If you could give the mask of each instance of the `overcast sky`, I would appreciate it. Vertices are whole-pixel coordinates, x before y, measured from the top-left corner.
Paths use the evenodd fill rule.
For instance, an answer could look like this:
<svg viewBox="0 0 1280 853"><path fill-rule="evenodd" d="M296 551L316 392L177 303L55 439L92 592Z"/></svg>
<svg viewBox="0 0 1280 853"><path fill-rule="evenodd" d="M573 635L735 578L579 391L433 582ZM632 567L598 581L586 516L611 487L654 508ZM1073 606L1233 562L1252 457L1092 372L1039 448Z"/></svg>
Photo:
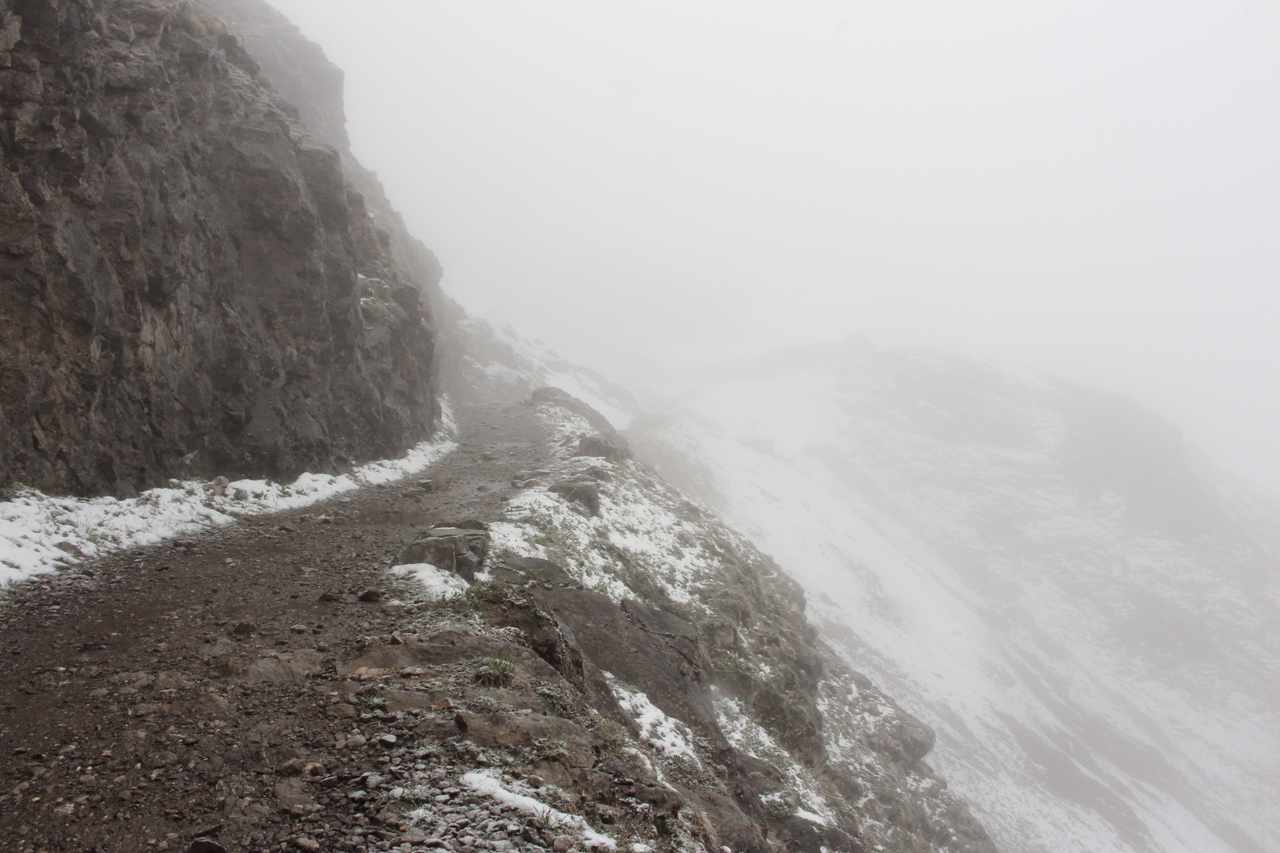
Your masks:
<svg viewBox="0 0 1280 853"><path fill-rule="evenodd" d="M1020 361L1134 396L1178 423L1190 440L1241 473L1280 485L1280 13L1260 0L1122 0L808 3L432 2L421 0L271 0L346 70L348 122L356 156L379 173L395 205L445 265L445 288L468 303L486 305L567 354L624 381L639 365L867 334L879 345L917 344Z"/></svg>

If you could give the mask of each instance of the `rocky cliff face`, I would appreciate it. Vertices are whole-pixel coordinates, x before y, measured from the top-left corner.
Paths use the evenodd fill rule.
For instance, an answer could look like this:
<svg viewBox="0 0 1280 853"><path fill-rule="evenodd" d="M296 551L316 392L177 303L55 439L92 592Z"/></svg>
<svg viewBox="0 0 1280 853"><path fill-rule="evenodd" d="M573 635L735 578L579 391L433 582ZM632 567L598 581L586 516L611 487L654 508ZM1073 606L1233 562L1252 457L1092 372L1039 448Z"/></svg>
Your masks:
<svg viewBox="0 0 1280 853"><path fill-rule="evenodd" d="M308 128L296 109L274 89L241 38L203 6L178 0L0 1L0 259L0 477L52 490L127 493L174 476L225 474L285 475L397 452L427 434L434 420L433 331L422 288L434 287L440 271L427 251L404 252L358 187L333 140Z"/></svg>

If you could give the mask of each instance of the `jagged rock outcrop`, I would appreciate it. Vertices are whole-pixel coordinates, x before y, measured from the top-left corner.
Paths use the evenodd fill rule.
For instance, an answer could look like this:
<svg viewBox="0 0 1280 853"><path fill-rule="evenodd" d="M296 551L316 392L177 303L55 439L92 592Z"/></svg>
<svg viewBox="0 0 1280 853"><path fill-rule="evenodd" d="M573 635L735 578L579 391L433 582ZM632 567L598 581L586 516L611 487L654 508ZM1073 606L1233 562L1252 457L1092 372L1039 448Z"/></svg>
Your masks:
<svg viewBox="0 0 1280 853"><path fill-rule="evenodd" d="M220 17L244 40L245 47L275 88L295 108L306 127L340 153L345 178L361 195L374 225L366 234L377 238L377 254L391 260L395 269L406 270L423 290L431 304L437 327L435 373L440 374L440 343L452 336L457 317L449 316L443 304L451 303L438 287L443 272L436 256L417 238L410 234L399 212L393 208L377 176L361 164L350 151L343 99L343 71L328 60L320 47L303 36L297 26L263 0L204 0L204 5Z"/></svg>
<svg viewBox="0 0 1280 853"><path fill-rule="evenodd" d="M286 475L398 452L430 432L435 413L432 361L434 333L422 288L435 286L440 271L425 249L411 260L393 242L351 179L327 124L318 136L270 83L238 35L202 5L180 0L0 0L0 289L0 480L77 493L129 493L173 476L224 474Z"/></svg>

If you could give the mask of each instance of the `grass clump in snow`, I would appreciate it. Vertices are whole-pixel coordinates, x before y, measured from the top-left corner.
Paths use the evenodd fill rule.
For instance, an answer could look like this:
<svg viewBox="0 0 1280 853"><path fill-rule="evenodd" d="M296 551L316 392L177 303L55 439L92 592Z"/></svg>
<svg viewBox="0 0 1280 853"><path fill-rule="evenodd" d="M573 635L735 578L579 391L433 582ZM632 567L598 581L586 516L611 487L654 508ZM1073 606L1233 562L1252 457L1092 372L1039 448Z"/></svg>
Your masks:
<svg viewBox="0 0 1280 853"><path fill-rule="evenodd" d="M486 603L500 603L506 600L511 592L511 586L505 582L497 579L473 582L467 590L465 594L467 600L474 605Z"/></svg>
<svg viewBox="0 0 1280 853"><path fill-rule="evenodd" d="M611 755L619 758L623 757L627 749L631 744L631 739L626 728L613 720L601 717L595 720L594 732L604 743L607 752Z"/></svg>
<svg viewBox="0 0 1280 853"><path fill-rule="evenodd" d="M475 673L475 681L483 686L492 687L505 687L511 684L519 667L519 661L510 655L501 652L492 656L483 658Z"/></svg>

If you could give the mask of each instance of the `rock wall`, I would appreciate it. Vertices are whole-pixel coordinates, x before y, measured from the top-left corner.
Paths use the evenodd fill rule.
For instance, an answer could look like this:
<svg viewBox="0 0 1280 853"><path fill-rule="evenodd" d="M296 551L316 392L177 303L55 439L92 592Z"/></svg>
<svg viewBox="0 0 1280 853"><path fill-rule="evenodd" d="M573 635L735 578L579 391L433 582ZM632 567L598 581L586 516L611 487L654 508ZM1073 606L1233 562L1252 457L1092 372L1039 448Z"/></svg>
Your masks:
<svg viewBox="0 0 1280 853"><path fill-rule="evenodd" d="M409 253L379 220L386 199L367 200L332 138L335 119L313 133L294 106L276 91L239 36L208 8L181 0L0 0L0 317L0 485L21 481L50 491L127 494L175 476L290 475L398 452L428 434L434 422L433 344L435 335L422 289L435 287L440 270L425 248ZM316 86L332 102L341 92L330 82Z"/></svg>

